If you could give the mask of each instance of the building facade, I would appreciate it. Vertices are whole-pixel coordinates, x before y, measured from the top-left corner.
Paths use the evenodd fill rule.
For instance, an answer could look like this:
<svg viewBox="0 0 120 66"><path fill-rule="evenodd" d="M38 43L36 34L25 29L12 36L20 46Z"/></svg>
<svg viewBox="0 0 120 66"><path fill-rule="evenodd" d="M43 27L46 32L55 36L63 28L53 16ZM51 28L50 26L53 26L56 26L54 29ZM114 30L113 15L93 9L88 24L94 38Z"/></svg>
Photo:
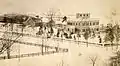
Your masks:
<svg viewBox="0 0 120 66"><path fill-rule="evenodd" d="M81 14L76 14L76 19L72 20L68 20L67 23L67 25L72 26L76 26L74 27L80 30L80 33L83 33L89 29L92 31L97 32L99 32L99 20L95 18L90 18L90 14L88 13L85 14L85 13Z"/></svg>

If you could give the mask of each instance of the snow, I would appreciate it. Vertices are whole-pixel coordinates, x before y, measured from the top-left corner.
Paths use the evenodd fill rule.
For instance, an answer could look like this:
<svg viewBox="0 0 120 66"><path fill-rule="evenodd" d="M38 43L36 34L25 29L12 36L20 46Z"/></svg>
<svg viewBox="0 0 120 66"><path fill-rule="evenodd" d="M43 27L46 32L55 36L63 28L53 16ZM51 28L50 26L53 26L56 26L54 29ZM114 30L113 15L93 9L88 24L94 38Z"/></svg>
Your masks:
<svg viewBox="0 0 120 66"><path fill-rule="evenodd" d="M75 42L71 39L70 41L62 40L54 40L51 38L49 39L43 39L43 44L51 46L59 46L61 48L68 48L69 50L69 52L67 53L58 53L47 55L41 56L43 55L32 57L28 57L20 58L20 59L18 58L2 60L0 60L0 65L3 66L56 66L60 64L63 59L65 65L63 66L68 66L66 65L73 66L92 66L92 65L91 61L89 57L92 56L97 56L98 58L96 62L96 66L104 66L105 63L107 63L109 58L114 55L112 50L111 47L105 48L107 47L102 47L94 45L88 45L88 47L86 47L86 43L79 43L79 46L77 42ZM40 47L27 45L15 43L12 47L11 50L11 55L18 54L19 54L20 51L20 54L30 53L37 52L41 52L41 48ZM20 38L19 41L34 43L41 44L42 42L42 38L38 38L23 36L25 37ZM89 37L88 41L90 42L94 42L93 43L98 41L98 39L94 38L95 39L90 39ZM85 41L84 37L81 37L79 40ZM1 36L2 36L1 32L0 35ZM5 55L7 54L2 54Z"/></svg>
<svg viewBox="0 0 120 66"><path fill-rule="evenodd" d="M103 66L103 65L106 61L107 60L108 60L111 55L113 55L110 49L112 48L107 48L109 49L107 52L106 48L101 47L97 47L93 45L89 45L87 48L85 44L84 46L83 44L79 46L73 42L63 41L65 42L61 43L60 42L61 46L65 46L69 48L69 52L67 53L57 53L43 56L39 55L41 56L30 57L20 58L20 62L19 59L2 60L0 60L1 66L57 66L57 64L61 63L62 59L64 61L65 65L65 66L69 64L69 66L91 66L92 64L89 58L89 56L98 56L98 58L96 62L96 65L99 66ZM20 45L20 50L21 54L24 53L38 52L40 51L40 47L36 47L27 45ZM15 49L15 46L17 51L19 49L17 49L19 46L19 44L15 44L13 48L14 49ZM12 54L18 53L18 52L14 50L14 51ZM80 54L82 55L79 55Z"/></svg>

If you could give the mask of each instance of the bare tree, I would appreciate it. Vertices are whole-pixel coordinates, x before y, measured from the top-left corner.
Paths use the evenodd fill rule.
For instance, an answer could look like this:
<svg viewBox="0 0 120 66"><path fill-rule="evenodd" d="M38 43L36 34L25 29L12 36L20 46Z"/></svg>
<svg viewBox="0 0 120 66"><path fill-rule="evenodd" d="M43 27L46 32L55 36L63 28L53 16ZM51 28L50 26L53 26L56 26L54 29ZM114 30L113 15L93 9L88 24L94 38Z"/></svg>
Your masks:
<svg viewBox="0 0 120 66"><path fill-rule="evenodd" d="M47 11L49 12L43 13L45 17L46 16L49 20L53 20L53 18L61 18L60 15L61 15L60 10L61 9L57 9L51 8Z"/></svg>
<svg viewBox="0 0 120 66"><path fill-rule="evenodd" d="M105 29L106 34L104 38L104 40L105 42L110 41L112 43L110 44L111 46L112 47L114 39L115 39L114 32L114 30L112 24L108 24L106 30Z"/></svg>
<svg viewBox="0 0 120 66"><path fill-rule="evenodd" d="M97 56L89 56L90 61L91 59L92 65L93 66L95 66L97 58Z"/></svg>
<svg viewBox="0 0 120 66"><path fill-rule="evenodd" d="M54 25L55 21L55 19L60 19L61 18L61 14L60 9L57 9L51 8L47 11L49 12L43 13L43 14L49 21L47 25L47 26L52 27Z"/></svg>
<svg viewBox="0 0 120 66"><path fill-rule="evenodd" d="M108 25L105 31L106 32L105 39L104 37L105 42L110 41L112 43L110 45L112 46L113 45L113 41L116 40L117 44L116 47L117 45L117 50L118 48L118 42L120 38L120 29L118 24L117 24L113 26Z"/></svg>
<svg viewBox="0 0 120 66"><path fill-rule="evenodd" d="M13 31L15 30L13 30L14 28L14 24L17 22L20 22L18 20L16 21L15 18L12 18L12 20L10 20L12 22L9 22L9 19L8 20L9 23L8 23L4 26L6 30L2 36L1 38L2 38L1 42L0 43L0 47L1 45L0 50L0 55L4 53L6 50L7 54L7 58L10 59L10 56L11 48L15 42L13 42L17 40L22 36L24 35L22 34L16 33L16 35ZM22 26L22 33L23 31L23 30L25 26ZM21 25L23 25L22 23Z"/></svg>
<svg viewBox="0 0 120 66"><path fill-rule="evenodd" d="M120 45L118 43L120 39L120 28L118 24L117 24L113 27L114 31L115 39L117 44L116 47L117 45L116 49L118 49L118 45Z"/></svg>
<svg viewBox="0 0 120 66"><path fill-rule="evenodd" d="M110 66L120 66L120 51L116 51L118 52L115 52L115 56L113 56L108 60L112 61L110 62Z"/></svg>
<svg viewBox="0 0 120 66"><path fill-rule="evenodd" d="M65 66L65 64L63 60L56 66ZM68 64L66 65L68 66Z"/></svg>
<svg viewBox="0 0 120 66"><path fill-rule="evenodd" d="M2 34L1 46L0 50L0 54L5 53L3 52L7 51L7 58L10 59L11 46L14 44L14 40L15 41L22 35L14 34L13 33L13 24L10 24L7 28L8 30L4 32L3 36ZM8 31L9 29L9 33Z"/></svg>
<svg viewBox="0 0 120 66"><path fill-rule="evenodd" d="M117 43L116 47L117 46L116 49L118 49L118 42L120 37L120 29L118 24L119 21L117 19L113 19L116 18L116 16L120 15L115 8L112 8L109 16L106 17L110 20L111 24L116 24L111 29L110 28L106 28L110 30L107 30L107 33L109 31L109 35L111 35L111 36L109 36L109 38L107 38L107 36L106 37L107 39L111 40L111 44L114 39L116 40L116 43ZM106 34L106 35L108 35ZM112 36L112 35L114 35ZM111 37L111 38L110 38Z"/></svg>

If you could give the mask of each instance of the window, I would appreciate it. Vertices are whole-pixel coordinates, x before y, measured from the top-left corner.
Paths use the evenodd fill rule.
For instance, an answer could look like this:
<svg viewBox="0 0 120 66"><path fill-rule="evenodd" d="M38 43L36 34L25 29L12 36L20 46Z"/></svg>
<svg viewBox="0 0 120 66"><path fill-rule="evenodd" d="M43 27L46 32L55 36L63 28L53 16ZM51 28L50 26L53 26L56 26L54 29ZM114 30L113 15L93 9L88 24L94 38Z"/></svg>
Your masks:
<svg viewBox="0 0 120 66"><path fill-rule="evenodd" d="M96 31L99 31L99 28L96 28Z"/></svg>
<svg viewBox="0 0 120 66"><path fill-rule="evenodd" d="M79 22L79 26L81 26L81 24Z"/></svg>
<svg viewBox="0 0 120 66"><path fill-rule="evenodd" d="M76 18L79 18L79 13L77 13L76 16Z"/></svg>
<svg viewBox="0 0 120 66"><path fill-rule="evenodd" d="M84 23L84 26L86 26L86 23Z"/></svg>
<svg viewBox="0 0 120 66"><path fill-rule="evenodd" d="M92 25L90 21L89 23L90 27Z"/></svg>
<svg viewBox="0 0 120 66"><path fill-rule="evenodd" d="M68 27L68 32L70 30Z"/></svg>
<svg viewBox="0 0 120 66"><path fill-rule="evenodd" d="M68 23L68 25L72 25L72 23Z"/></svg>
<svg viewBox="0 0 120 66"><path fill-rule="evenodd" d="M77 23L76 24L77 26Z"/></svg>
<svg viewBox="0 0 120 66"><path fill-rule="evenodd" d="M94 28L95 31L99 31L99 28Z"/></svg>
<svg viewBox="0 0 120 66"><path fill-rule="evenodd" d="M82 17L82 14L80 14L80 17Z"/></svg>
<svg viewBox="0 0 120 66"><path fill-rule="evenodd" d="M85 14L82 15L85 17Z"/></svg>
<svg viewBox="0 0 120 66"><path fill-rule="evenodd" d="M99 25L99 22L96 22L96 25Z"/></svg>
<svg viewBox="0 0 120 66"><path fill-rule="evenodd" d="M74 29L72 29L72 32L74 32Z"/></svg>
<svg viewBox="0 0 120 66"><path fill-rule="evenodd" d="M95 22L93 22L93 25L95 25Z"/></svg>
<svg viewBox="0 0 120 66"><path fill-rule="evenodd" d="M86 22L86 26L90 25L89 24L89 22Z"/></svg>
<svg viewBox="0 0 120 66"><path fill-rule="evenodd" d="M90 15L86 14L87 17Z"/></svg>
<svg viewBox="0 0 120 66"><path fill-rule="evenodd" d="M75 23L72 23L72 25L75 25Z"/></svg>
<svg viewBox="0 0 120 66"><path fill-rule="evenodd" d="M85 29L82 29L83 32L85 32Z"/></svg>

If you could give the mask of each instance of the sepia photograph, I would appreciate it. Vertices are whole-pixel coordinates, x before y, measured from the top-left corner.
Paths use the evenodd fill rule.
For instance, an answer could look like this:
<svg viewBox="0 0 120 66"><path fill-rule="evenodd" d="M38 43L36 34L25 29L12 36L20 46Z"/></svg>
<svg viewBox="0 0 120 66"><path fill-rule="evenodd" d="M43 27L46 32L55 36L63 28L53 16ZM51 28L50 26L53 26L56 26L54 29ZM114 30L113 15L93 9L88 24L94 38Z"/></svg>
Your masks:
<svg viewBox="0 0 120 66"><path fill-rule="evenodd" d="M120 0L0 0L0 66L120 66L120 4Z"/></svg>

